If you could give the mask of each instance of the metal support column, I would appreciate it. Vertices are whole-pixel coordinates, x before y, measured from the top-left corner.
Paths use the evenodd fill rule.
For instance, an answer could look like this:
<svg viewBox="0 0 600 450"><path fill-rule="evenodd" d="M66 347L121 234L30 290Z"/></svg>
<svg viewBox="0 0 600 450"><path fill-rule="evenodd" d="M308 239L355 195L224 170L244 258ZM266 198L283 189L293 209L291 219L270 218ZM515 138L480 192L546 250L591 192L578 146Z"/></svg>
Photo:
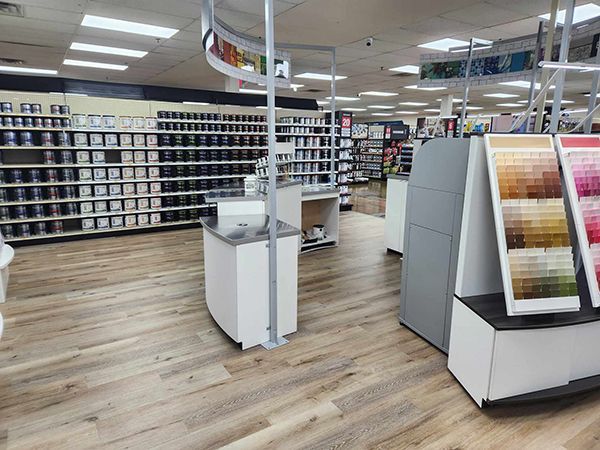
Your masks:
<svg viewBox="0 0 600 450"><path fill-rule="evenodd" d="M336 52L334 47L331 52L331 101L330 105L331 115L331 126L330 131L331 141L330 168L331 170L330 183L333 188L336 183L335 165L336 153L336 122L335 118L336 112Z"/></svg>
<svg viewBox="0 0 600 450"><path fill-rule="evenodd" d="M570 37L573 20L575 4L575 0L567 0L565 20L563 25L560 51L559 62L567 62L570 43ZM564 86L566 71L561 71L558 76L554 92L551 121L549 131L551 133L557 133L560 119L560 111L562 103Z"/></svg>
<svg viewBox="0 0 600 450"><path fill-rule="evenodd" d="M593 111L596 106L596 102L600 80L600 71L594 71L592 84L590 92L590 96L588 106L588 116ZM593 121L593 117L591 115L585 122L583 127L584 133L589 134L591 133ZM595 61L596 64L600 64L600 49L597 48L597 53Z"/></svg>
<svg viewBox="0 0 600 450"><path fill-rule="evenodd" d="M537 77L539 58L542 46L542 42L544 26L544 22L540 21L538 25L538 30L533 64L532 69L530 85L529 90L528 100L528 104L530 107L535 97L535 89ZM526 130L529 131L530 117L527 117L527 126ZM542 108L538 108L538 113L541 114L544 108L542 104Z"/></svg>
<svg viewBox="0 0 600 450"><path fill-rule="evenodd" d="M464 134L464 127L466 116L468 99L470 79L471 77L471 69L473 52L474 42L474 38L470 38L469 48L465 76L463 96L463 102L461 112L461 116L459 128L459 137L462 138Z"/></svg>
<svg viewBox="0 0 600 450"><path fill-rule="evenodd" d="M559 4L559 0L552 0L550 12L551 15L549 20L545 48L544 61L552 61L552 54L554 39L554 35L556 27ZM534 132L539 133L542 131L545 104L546 100L546 96L544 96L540 103L541 105L538 109L538 114L536 115ZM547 82L549 77L549 73L548 69L542 69L540 83L543 87Z"/></svg>
<svg viewBox="0 0 600 450"><path fill-rule="evenodd" d="M269 239L268 243L269 255L269 306L270 340L262 345L269 350L289 342L285 339L278 336L278 307L277 274L277 193L276 185L277 175L276 159L275 104L275 74L273 10L273 0L265 0L265 34L267 69L267 114L268 136L268 165L269 169L268 188L269 216Z"/></svg>

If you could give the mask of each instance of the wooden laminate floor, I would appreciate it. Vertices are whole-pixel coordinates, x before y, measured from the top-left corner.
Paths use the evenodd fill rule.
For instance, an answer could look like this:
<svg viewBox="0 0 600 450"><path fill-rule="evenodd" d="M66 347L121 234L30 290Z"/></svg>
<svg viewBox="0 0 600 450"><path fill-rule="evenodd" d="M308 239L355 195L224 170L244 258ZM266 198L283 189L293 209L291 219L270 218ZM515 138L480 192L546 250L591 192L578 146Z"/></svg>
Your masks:
<svg viewBox="0 0 600 450"><path fill-rule="evenodd" d="M18 249L12 268L8 302L0 306L7 324L0 346L0 448L126 448L199 449L224 447L241 449L402 448L592 448L600 437L600 393L532 406L479 410L446 369L446 356L397 323L400 258L383 251L383 219L350 211L341 215L341 247L300 256L299 330L285 346L270 352L258 347L242 352L214 325L204 303L201 229L178 231L41 246Z"/></svg>

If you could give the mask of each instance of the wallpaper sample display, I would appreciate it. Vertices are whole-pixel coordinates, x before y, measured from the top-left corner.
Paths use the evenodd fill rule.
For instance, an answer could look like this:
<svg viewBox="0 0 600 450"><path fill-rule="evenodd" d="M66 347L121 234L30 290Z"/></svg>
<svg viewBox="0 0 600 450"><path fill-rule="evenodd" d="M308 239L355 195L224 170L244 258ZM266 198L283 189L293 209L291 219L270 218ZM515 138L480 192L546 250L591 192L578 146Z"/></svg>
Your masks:
<svg viewBox="0 0 600 450"><path fill-rule="evenodd" d="M579 303L572 249L563 197L558 162L549 136L532 136L486 135L486 147L498 241L508 315L544 313L579 310Z"/></svg>

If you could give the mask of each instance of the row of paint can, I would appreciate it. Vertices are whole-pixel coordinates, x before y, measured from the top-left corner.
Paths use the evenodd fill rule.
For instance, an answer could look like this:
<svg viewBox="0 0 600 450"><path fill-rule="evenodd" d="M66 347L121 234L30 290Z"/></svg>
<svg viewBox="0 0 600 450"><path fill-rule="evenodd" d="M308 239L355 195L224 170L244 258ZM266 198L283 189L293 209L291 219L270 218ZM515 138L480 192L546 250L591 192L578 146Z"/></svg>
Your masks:
<svg viewBox="0 0 600 450"><path fill-rule="evenodd" d="M63 221L59 220L54 221L49 221L11 225L0 225L0 231L5 239L25 238L29 238L33 236L41 236L62 234L64 231L64 226Z"/></svg>

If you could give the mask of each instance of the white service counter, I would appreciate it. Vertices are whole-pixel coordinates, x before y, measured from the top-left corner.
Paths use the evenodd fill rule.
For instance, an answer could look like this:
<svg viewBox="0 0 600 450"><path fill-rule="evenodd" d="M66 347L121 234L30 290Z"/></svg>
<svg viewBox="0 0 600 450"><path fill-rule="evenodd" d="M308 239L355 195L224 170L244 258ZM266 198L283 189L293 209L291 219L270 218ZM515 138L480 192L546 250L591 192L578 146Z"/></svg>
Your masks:
<svg viewBox="0 0 600 450"><path fill-rule="evenodd" d="M204 237L204 252L206 303L213 318L223 330L227 334L244 349L269 341L269 262L268 249L269 217L263 214L250 214L239 216L206 217L201 219ZM295 332L297 327L298 237L300 230L281 221L277 221L278 313L278 328L280 337Z"/></svg>

